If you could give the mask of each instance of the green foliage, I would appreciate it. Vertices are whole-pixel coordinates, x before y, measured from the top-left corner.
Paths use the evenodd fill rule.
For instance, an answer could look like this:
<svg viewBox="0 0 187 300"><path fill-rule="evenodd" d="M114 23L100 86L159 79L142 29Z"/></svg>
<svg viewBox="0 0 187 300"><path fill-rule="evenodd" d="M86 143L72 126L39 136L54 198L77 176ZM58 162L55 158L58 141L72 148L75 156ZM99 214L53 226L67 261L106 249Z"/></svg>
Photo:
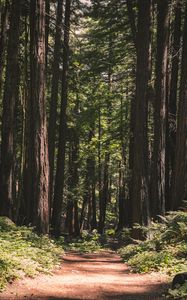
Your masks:
<svg viewBox="0 0 187 300"><path fill-rule="evenodd" d="M90 232L86 230L83 230L82 233L81 237L77 239L73 239L66 244L66 250L79 251L77 252L86 253L90 253L102 251L103 248L102 243L103 236L99 234L98 234L97 230L94 230Z"/></svg>
<svg viewBox="0 0 187 300"><path fill-rule="evenodd" d="M160 217L162 222L153 222L147 227L141 227L147 237L146 241L136 241L136 244L132 244L121 248L119 252L123 259L130 264L135 272L147 272L157 270L155 271L161 270L171 275L172 275L187 268L187 263L186 259L187 255L187 242L186 238L187 224L187 212L171 212L165 217Z"/></svg>
<svg viewBox="0 0 187 300"><path fill-rule="evenodd" d="M6 284L16 278L24 276L34 276L41 272L47 273L52 269L54 265L58 264L59 260L59 255L63 252L62 247L56 245L55 241L51 240L46 236L38 236L31 228L23 227L18 227L9 219L4 217L0 217L0 284L0 291L4 288Z"/></svg>
<svg viewBox="0 0 187 300"><path fill-rule="evenodd" d="M174 259L171 253L170 252L165 250L165 251L158 252L154 251L146 251L140 252L138 253L128 260L129 264L132 266L134 271L143 273L144 272L156 271L163 270L167 267L168 268L173 266L174 264Z"/></svg>
<svg viewBox="0 0 187 300"><path fill-rule="evenodd" d="M181 286L177 286L179 287L175 289L169 289L168 296L169 299L176 299L180 300L179 299L183 300L187 299L187 282Z"/></svg>
<svg viewBox="0 0 187 300"><path fill-rule="evenodd" d="M121 248L119 252L125 262L129 264L134 272L140 272L161 271L173 277L176 273L186 271L187 269L187 212L178 211L180 212L171 212L164 217L160 216L161 222L151 222L150 226L146 227L141 227L147 237L145 241L133 241L137 244L132 244ZM174 290L169 290L169 299L187 299L187 284L186 284Z"/></svg>

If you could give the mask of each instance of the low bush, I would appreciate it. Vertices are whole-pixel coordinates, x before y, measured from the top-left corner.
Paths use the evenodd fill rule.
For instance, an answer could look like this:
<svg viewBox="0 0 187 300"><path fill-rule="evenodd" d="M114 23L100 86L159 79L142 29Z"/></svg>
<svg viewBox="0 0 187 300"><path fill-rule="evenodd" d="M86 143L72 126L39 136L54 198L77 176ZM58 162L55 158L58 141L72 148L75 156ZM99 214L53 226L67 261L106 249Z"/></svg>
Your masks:
<svg viewBox="0 0 187 300"><path fill-rule="evenodd" d="M119 249L119 253L125 262L126 262L132 267L132 271L141 273L143 272L160 271L169 275L171 279L176 273L183 272L187 272L187 212L180 211L178 212L173 212L169 213L164 217L160 217L160 222L151 222L150 226L141 228L147 238L143 241L134 241L134 243L123 247ZM187 284L186 284L174 290L169 290L169 299L187 299Z"/></svg>
<svg viewBox="0 0 187 300"><path fill-rule="evenodd" d="M63 252L62 247L57 245L54 240L50 239L46 236L40 236L35 233L32 228L22 227L17 227L12 221L5 217L0 217L0 291L4 288L8 282L10 282L16 278L19 278L25 275L31 277L36 275L40 272L49 273L53 266L58 264L60 255Z"/></svg>

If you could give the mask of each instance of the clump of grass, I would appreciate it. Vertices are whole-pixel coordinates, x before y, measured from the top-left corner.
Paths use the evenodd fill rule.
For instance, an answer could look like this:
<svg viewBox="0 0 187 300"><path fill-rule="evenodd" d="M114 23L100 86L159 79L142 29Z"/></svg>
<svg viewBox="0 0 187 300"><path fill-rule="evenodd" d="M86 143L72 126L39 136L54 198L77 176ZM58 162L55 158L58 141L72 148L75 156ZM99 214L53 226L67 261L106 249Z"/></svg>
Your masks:
<svg viewBox="0 0 187 300"><path fill-rule="evenodd" d="M5 217L0 217L0 291L5 287L8 282L10 282L16 278L19 278L26 275L32 277L36 275L40 272L48 273L53 267L59 263L59 257L63 250L61 246L57 245L54 240L50 239L46 236L40 236L35 233L32 228L22 227L17 227L12 221Z"/></svg>

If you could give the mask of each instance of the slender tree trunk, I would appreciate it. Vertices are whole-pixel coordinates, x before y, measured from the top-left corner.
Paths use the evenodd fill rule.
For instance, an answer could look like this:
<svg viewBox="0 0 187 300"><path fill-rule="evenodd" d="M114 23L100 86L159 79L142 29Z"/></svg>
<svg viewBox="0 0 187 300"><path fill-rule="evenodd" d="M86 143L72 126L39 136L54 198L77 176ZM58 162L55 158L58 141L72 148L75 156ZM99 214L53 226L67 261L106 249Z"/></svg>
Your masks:
<svg viewBox="0 0 187 300"><path fill-rule="evenodd" d="M46 234L49 230L49 208L48 204L49 186L49 173L48 150L47 138L46 115L45 92L45 0L32 0L30 10L30 24L31 28L30 37L30 41L31 45L30 50L31 75L30 95L31 117L32 123L30 124L31 128L31 142L30 146L33 152L30 173L32 177L32 192L34 213L33 216L33 224L37 227L38 232Z"/></svg>
<svg viewBox="0 0 187 300"><path fill-rule="evenodd" d="M94 202L94 194L93 188L94 184L94 175L95 177L94 170L94 160L92 156L92 154L89 154L86 163L86 175L84 187L85 192L84 195L81 213L80 222L80 228L83 229L86 212L87 207L88 207L88 211L91 215L92 212L92 218L93 216L92 222L94 219L94 224L95 222L96 217L95 214L95 210L94 213L93 213L92 209L93 208L94 211L95 209L96 204L94 203L92 207L92 203ZM93 128L91 129L89 133L88 144L90 144L94 134ZM90 224L91 220L89 220L88 222L87 220L87 225L89 228L92 227L92 224ZM90 210L89 208L90 206Z"/></svg>
<svg viewBox="0 0 187 300"><path fill-rule="evenodd" d="M107 137L105 155L103 170L103 184L101 192L101 196L99 206L99 225L98 229L101 234L104 232L106 213L107 204L109 200L109 173L110 153L110 139L111 138ZM110 64L109 62L108 76L108 92L109 92L107 101L108 101L107 105L107 109L108 117L107 115L108 130L108 134L110 134L110 127L111 121L110 123L111 113L111 101L110 96L112 84L112 72ZM112 43L111 36L109 36L109 61L110 63L111 57L111 49Z"/></svg>
<svg viewBox="0 0 187 300"><path fill-rule="evenodd" d="M127 0L126 2L127 6L127 10L130 24L132 35L133 41L136 48L137 48L137 31L136 24L135 13L133 7L133 2L135 1L131 0Z"/></svg>
<svg viewBox="0 0 187 300"><path fill-rule="evenodd" d="M0 178L1 178L0 185L0 192L1 196L0 211L1 215L5 215L12 218L13 198L13 181L14 159L14 147L13 143L14 123L15 106L17 89L18 83L18 61L19 39L19 26L20 22L21 0L13 0L12 3L11 10L10 25L8 41L8 46L6 76L4 89L3 104L2 129L1 161Z"/></svg>
<svg viewBox="0 0 187 300"><path fill-rule="evenodd" d="M173 178L174 170L175 159L176 137L176 124L177 104L178 92L179 71L180 49L181 43L180 45L181 39L181 13L181 2L177 1L175 8L175 18L173 38L172 52L171 71L170 89L168 115L168 152L169 166L171 169L171 175L169 179L169 194L166 200L166 209L168 212L171 208L171 204L172 192L171 187Z"/></svg>
<svg viewBox="0 0 187 300"><path fill-rule="evenodd" d="M151 2L150 0L138 0L138 22L137 45L137 68L136 85L135 118L135 123L133 127L133 135L134 139L133 158L132 181L132 185L133 189L132 192L133 214L133 223L144 224L148 224L149 212L149 199L148 176L148 151L147 147L148 143L147 130L147 114L148 110L147 95L148 86L149 70L149 52L150 30L150 24ZM140 237L139 232L134 230L134 237Z"/></svg>
<svg viewBox="0 0 187 300"><path fill-rule="evenodd" d="M29 89L28 77L29 72L28 59L28 44L29 38L28 17L26 14L25 18L24 39L24 50L23 67L24 65L22 77L23 83L21 102L22 102L22 137L21 154L22 158L20 170L20 177L22 181L21 184L18 202L17 209L16 219L18 224L22 225L24 224L28 225L31 221L28 217L27 209L28 205L27 200L28 185L29 181L28 178L28 172L29 150L29 145L28 120L29 120L28 116L29 112L28 108L29 100L28 102L29 95L28 97Z"/></svg>
<svg viewBox="0 0 187 300"><path fill-rule="evenodd" d="M78 165L79 145L79 138L77 133L77 129L75 128L76 129L72 129L72 135L70 143L70 147L69 172L69 185L68 183L70 193L68 198L67 211L67 227L69 234L74 234L77 236L79 235L80 231L78 217L78 207L77 203L78 199L77 200L78 188L79 177L78 174Z"/></svg>
<svg viewBox="0 0 187 300"><path fill-rule="evenodd" d="M45 0L45 54L46 58L45 58L46 60L45 62L46 66L46 70L48 66L48 53L49 45L48 47L49 41L49 33L50 17L50 0Z"/></svg>
<svg viewBox="0 0 187 300"><path fill-rule="evenodd" d="M65 19L64 28L65 26L64 35L63 63L62 84L61 110L60 120L59 135L58 155L57 160L57 166L55 182L54 197L53 209L52 218L52 225L54 232L54 234L58 236L60 234L61 216L63 199L65 167L65 159L66 137L66 111L67 107L68 89L68 72L69 66L68 68L69 62L69 43L70 21L70 16L71 0L66 0L65 15Z"/></svg>
<svg viewBox="0 0 187 300"><path fill-rule="evenodd" d="M178 209L182 204L182 200L186 200L187 194L187 154L186 156L187 150L187 93L187 6L186 4L185 16L185 20L183 38L183 50L182 54L181 75L180 92L178 112L177 132L176 137L176 152L175 161L174 176L172 190L172 209Z"/></svg>
<svg viewBox="0 0 187 300"><path fill-rule="evenodd" d="M157 30L157 44L156 67L156 75L155 90L156 92L154 122L154 141L153 160L153 164L151 188L151 208L152 216L155 217L159 214L165 214L165 179L166 149L166 109L167 74L167 48L168 40L168 0L158 0Z"/></svg>
<svg viewBox="0 0 187 300"><path fill-rule="evenodd" d="M63 2L64 1L60 0L58 2L57 10L56 29L55 41L54 52L54 56L52 76L52 86L51 91L50 110L49 120L48 135L49 156L50 174L50 195L49 193L50 210L52 207L53 192L54 186L54 170L55 148L56 135L57 127L57 105L58 101L59 81L60 73L59 68L61 49L62 26L62 18Z"/></svg>
<svg viewBox="0 0 187 300"><path fill-rule="evenodd" d="M2 76L4 64L4 54L6 45L7 33L8 22L9 12L9 5L8 0L6 0L4 5L3 8L1 15L1 24L0 41L0 94L1 96L2 84Z"/></svg>
<svg viewBox="0 0 187 300"><path fill-rule="evenodd" d="M121 150L121 157L122 159L119 164L119 184L118 201L118 205L119 217L117 229L118 231L122 229L126 224L128 227L128 216L127 216L129 212L128 205L128 201L125 196L126 196L125 189L126 189L125 180L125 161L126 155L125 150L124 135L124 131L123 112L123 99L121 96L120 120L120 130Z"/></svg>

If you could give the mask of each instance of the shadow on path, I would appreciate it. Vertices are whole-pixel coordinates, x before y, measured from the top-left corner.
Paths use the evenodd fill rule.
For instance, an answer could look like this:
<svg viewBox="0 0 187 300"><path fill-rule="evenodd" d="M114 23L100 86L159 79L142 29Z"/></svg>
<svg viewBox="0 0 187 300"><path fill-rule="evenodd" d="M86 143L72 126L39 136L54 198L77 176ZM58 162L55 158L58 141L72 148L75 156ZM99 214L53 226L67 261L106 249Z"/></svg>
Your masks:
<svg viewBox="0 0 187 300"><path fill-rule="evenodd" d="M70 252L65 254L62 258L62 263L59 269L54 270L53 276L41 275L34 279L26 278L16 282L9 286L5 293L0 294L0 299L6 300L17 299L21 300L26 299L30 299L34 300L39 299L43 300L62 299L99 299L103 300L107 299L142 300L159 300L164 299L163 293L166 288L166 280L161 275L156 273L148 274L134 274L130 273L129 267L122 262L119 256L110 251L97 254L82 254Z"/></svg>

